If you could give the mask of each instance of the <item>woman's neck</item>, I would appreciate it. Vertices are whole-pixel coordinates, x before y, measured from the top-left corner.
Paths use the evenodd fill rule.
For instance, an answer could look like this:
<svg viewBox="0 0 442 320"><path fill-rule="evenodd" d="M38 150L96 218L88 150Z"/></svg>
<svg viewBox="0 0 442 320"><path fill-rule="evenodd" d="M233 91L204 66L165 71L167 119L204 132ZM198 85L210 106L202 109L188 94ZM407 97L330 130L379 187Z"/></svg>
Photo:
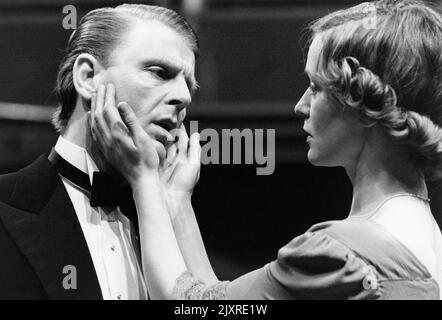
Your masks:
<svg viewBox="0 0 442 320"><path fill-rule="evenodd" d="M394 195L403 194L411 194L423 197L428 197L428 193L423 175L411 162L403 148L388 139L382 133L376 132L372 135L372 139L367 140L358 158L355 162L353 166L346 166L346 170L353 186L353 196L351 209L349 216L355 216L368 215L372 213L383 203Z"/></svg>

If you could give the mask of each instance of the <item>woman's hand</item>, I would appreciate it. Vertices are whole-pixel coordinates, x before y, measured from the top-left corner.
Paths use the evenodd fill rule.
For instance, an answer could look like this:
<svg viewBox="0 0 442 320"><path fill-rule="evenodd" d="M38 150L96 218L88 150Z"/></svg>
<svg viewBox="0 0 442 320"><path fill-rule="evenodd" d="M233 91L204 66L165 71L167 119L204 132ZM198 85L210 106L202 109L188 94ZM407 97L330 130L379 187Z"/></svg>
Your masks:
<svg viewBox="0 0 442 320"><path fill-rule="evenodd" d="M200 173L200 164L201 148L199 142L199 134L195 133L191 135L190 140L187 134L184 125L180 125L182 126L176 130L176 136L179 140L169 147L166 160L160 168L160 176L164 187L167 192L178 192L191 195L195 186L199 179Z"/></svg>
<svg viewBox="0 0 442 320"><path fill-rule="evenodd" d="M124 102L119 103L117 108L115 105L115 88L111 83L106 86L100 85L96 94L93 95L91 104L90 125L93 138L103 154L106 158L126 179L132 185L146 177L158 177L159 158L159 154L165 154L164 146L156 140L151 139L143 129L130 106Z"/></svg>

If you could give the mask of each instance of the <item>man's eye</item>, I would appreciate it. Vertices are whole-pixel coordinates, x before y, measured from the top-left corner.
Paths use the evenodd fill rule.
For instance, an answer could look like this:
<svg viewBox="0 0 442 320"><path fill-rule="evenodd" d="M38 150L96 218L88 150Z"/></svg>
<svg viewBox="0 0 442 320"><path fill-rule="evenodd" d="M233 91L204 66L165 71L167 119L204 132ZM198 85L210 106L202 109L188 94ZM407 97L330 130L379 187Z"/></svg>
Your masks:
<svg viewBox="0 0 442 320"><path fill-rule="evenodd" d="M152 66L145 69L148 69L146 70L152 73L156 76L162 79L167 79L168 75L166 70L164 68L155 66Z"/></svg>

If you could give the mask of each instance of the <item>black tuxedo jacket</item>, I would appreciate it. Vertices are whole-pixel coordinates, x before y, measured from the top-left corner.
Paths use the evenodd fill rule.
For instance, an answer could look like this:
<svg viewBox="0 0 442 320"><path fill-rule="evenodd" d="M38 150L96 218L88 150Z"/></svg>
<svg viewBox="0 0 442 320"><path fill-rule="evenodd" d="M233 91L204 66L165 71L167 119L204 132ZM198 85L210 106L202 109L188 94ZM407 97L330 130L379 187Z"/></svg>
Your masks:
<svg viewBox="0 0 442 320"><path fill-rule="evenodd" d="M72 204L62 181L46 156L40 156L34 163L16 172L0 176L0 299L102 299L100 287L86 241ZM63 280L66 276L74 274L63 269L69 265L75 266L76 271L77 289L64 289Z"/></svg>

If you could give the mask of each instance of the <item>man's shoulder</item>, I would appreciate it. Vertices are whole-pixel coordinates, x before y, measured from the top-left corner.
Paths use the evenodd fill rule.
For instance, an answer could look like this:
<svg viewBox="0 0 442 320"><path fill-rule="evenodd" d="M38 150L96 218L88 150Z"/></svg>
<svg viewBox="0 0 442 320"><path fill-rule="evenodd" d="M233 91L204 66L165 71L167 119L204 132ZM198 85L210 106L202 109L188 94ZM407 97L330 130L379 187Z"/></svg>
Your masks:
<svg viewBox="0 0 442 320"><path fill-rule="evenodd" d="M0 175L0 201L13 207L25 209L27 206L21 206L28 202L40 202L39 199L44 201L52 192L55 188L59 180L59 176L48 160L46 156L42 155L30 164L27 166L17 171Z"/></svg>
<svg viewBox="0 0 442 320"><path fill-rule="evenodd" d="M13 172L0 175L0 202L7 202L10 197L12 193L17 179L18 171L17 172Z"/></svg>

